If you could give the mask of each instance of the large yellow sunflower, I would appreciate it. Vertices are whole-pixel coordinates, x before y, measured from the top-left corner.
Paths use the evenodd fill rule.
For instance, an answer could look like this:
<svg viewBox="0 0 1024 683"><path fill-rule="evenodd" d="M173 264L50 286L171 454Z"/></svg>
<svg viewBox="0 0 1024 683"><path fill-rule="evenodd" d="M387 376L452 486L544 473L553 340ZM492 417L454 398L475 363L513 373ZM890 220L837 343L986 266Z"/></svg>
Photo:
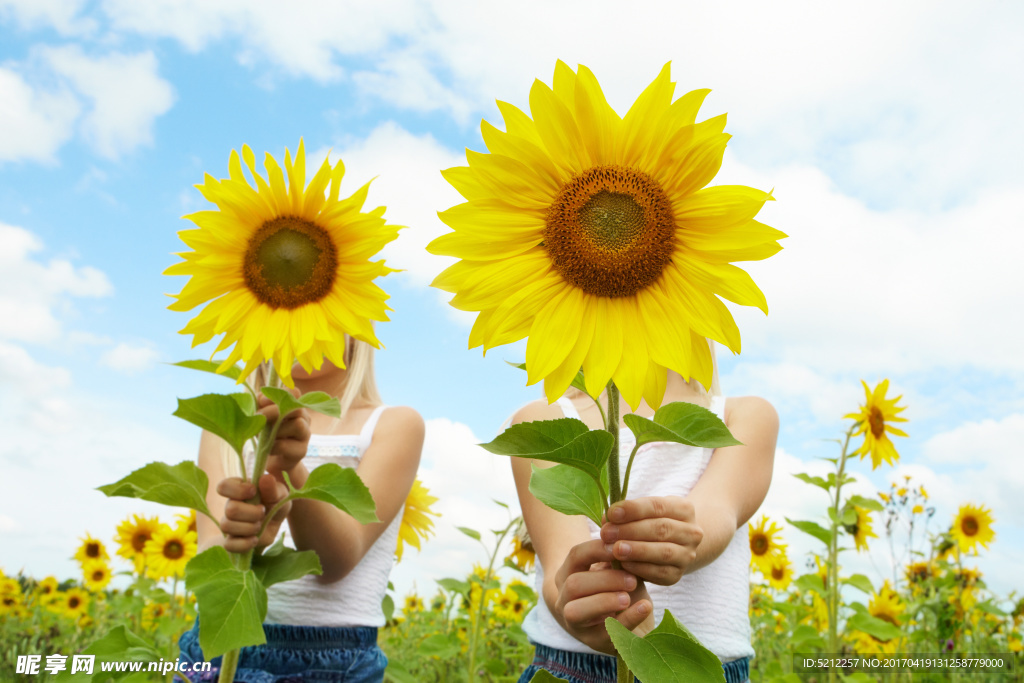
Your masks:
<svg viewBox="0 0 1024 683"><path fill-rule="evenodd" d="M156 580L173 577L182 577L186 566L189 560L196 555L197 549L196 533L179 528L173 528L167 525L161 525L144 547L146 571L147 576Z"/></svg>
<svg viewBox="0 0 1024 683"><path fill-rule="evenodd" d="M370 320L387 320L387 296L372 280L391 271L382 261L367 260L397 236L398 226L385 224L383 207L362 214L368 184L347 199L338 199L345 166L340 161L332 168L326 158L307 186L305 180L305 149L301 140L293 163L289 150L283 156L287 179L273 156L265 155L266 180L258 173L253 152L243 145L242 156L256 187L246 178L238 153L231 151L228 179L218 180L207 174L203 185L195 186L219 211L202 211L186 216L199 227L178 234L193 251L178 254L185 260L166 269L165 274L192 276L169 308L182 312L210 302L181 332L194 335L193 345L204 343L216 335L225 334L214 354L234 346L219 368L222 372L241 360L245 363L240 381L265 360L272 360L285 383L292 387L291 368L296 359L307 371L320 367L325 356L338 367L344 367L345 333L380 348Z"/></svg>
<svg viewBox="0 0 1024 683"><path fill-rule="evenodd" d="M854 506L854 510L856 514L856 519L853 524L848 525L844 525L844 529L849 535L853 537L857 551L866 550L868 547L868 537L878 538L874 532L872 526L870 511L864 508L858 506Z"/></svg>
<svg viewBox="0 0 1024 683"><path fill-rule="evenodd" d="M895 406L902 396L891 399L886 399L889 380L885 379L871 391L866 383L861 380L865 390L866 402L859 413L846 414L845 418L855 419L857 423L853 436L864 434L864 443L854 454L864 456L870 453L872 461L872 469L877 468L883 460L891 465L899 459L899 455L887 434L906 437L906 433L890 424L894 422L907 422L906 418L897 416L906 408Z"/></svg>
<svg viewBox="0 0 1024 683"><path fill-rule="evenodd" d="M73 557L83 564L86 562L96 560L109 560L109 556L105 547L102 541L92 538L90 534L87 534L81 545Z"/></svg>
<svg viewBox="0 0 1024 683"><path fill-rule="evenodd" d="M952 537L957 543L961 551L966 553L976 549L979 544L986 549L995 536L992 526L994 519L991 513L984 505L976 506L969 504L964 504L959 510L950 532Z"/></svg>
<svg viewBox="0 0 1024 683"><path fill-rule="evenodd" d="M119 547L115 554L134 562L136 572L142 573L145 562L145 545L160 527L160 523L157 517L148 518L135 514L132 519L126 519L118 526L116 530Z"/></svg>
<svg viewBox="0 0 1024 683"><path fill-rule="evenodd" d="M438 498L429 495L429 491L419 480L415 480L405 503L396 549L397 560L401 561L405 542L419 550L421 548L420 539L425 539L433 533L433 520L427 515L440 516L440 513L436 513L430 510L430 506L438 501Z"/></svg>
<svg viewBox="0 0 1024 683"><path fill-rule="evenodd" d="M770 574L773 563L784 557L786 547L780 540L781 530L774 522L769 522L767 515L762 515L757 527L752 523L748 523L749 539L751 554L751 563L766 576Z"/></svg>
<svg viewBox="0 0 1024 683"><path fill-rule="evenodd" d="M454 231L431 242L429 252L463 259L440 274L432 285L455 294L450 304L461 310L479 311L468 345L487 349L529 337L525 356L530 385L542 379L549 402L561 395L582 367L588 393L597 397L611 378L634 410L643 396L655 408L662 402L668 368L708 386L713 373L708 338L740 352L740 334L732 315L718 297L767 311L765 297L749 276L730 262L765 259L778 252L783 234L753 219L772 194L744 186L705 187L718 171L729 135L724 133L725 114L696 124L697 111L709 90L692 91L673 102L674 88L668 64L622 118L609 106L593 73L582 64L576 72L559 60L551 88L536 80L530 94L531 117L509 104L497 102L506 124L504 133L484 121L481 132L490 154L467 151L468 166L446 170L443 175L467 201L439 214Z"/></svg>

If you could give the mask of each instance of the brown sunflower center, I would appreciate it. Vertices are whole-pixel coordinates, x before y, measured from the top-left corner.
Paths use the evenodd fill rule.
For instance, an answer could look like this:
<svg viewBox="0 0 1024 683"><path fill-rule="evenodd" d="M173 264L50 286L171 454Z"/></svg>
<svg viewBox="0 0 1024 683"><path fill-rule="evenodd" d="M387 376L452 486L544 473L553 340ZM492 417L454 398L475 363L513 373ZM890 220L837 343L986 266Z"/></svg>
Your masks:
<svg viewBox="0 0 1024 683"><path fill-rule="evenodd" d="M313 223L296 217L279 217L265 223L252 235L244 258L243 271L246 284L258 300L274 308L295 308L321 299L331 291L338 263L336 248L327 232Z"/></svg>
<svg viewBox="0 0 1024 683"><path fill-rule="evenodd" d="M620 166L601 166L588 169L565 184L549 207L543 234L544 244L555 268L567 281L588 293L605 297L630 296L655 282L671 259L674 248L675 223L669 199L658 183L645 173Z"/></svg>
<svg viewBox="0 0 1024 683"><path fill-rule="evenodd" d="M769 549L770 544L768 538L763 534L755 534L750 540L750 545L752 553L759 556L764 555Z"/></svg>
<svg viewBox="0 0 1024 683"><path fill-rule="evenodd" d="M977 519L967 516L961 522L961 531L967 536L973 536L977 534L979 530L979 525Z"/></svg>
<svg viewBox="0 0 1024 683"><path fill-rule="evenodd" d="M91 542L86 545L86 556L90 558L99 558L101 554L99 543Z"/></svg>
<svg viewBox="0 0 1024 683"><path fill-rule="evenodd" d="M885 424L884 416L879 408L872 406L869 418L869 423L872 435L877 439L883 436Z"/></svg>
<svg viewBox="0 0 1024 683"><path fill-rule="evenodd" d="M71 596L68 600L68 608L72 610L76 609L80 606L81 602L80 598L76 596Z"/></svg>
<svg viewBox="0 0 1024 683"><path fill-rule="evenodd" d="M785 571L784 567L777 566L773 566L771 570L771 575L774 580L782 580L785 575Z"/></svg>
<svg viewBox="0 0 1024 683"><path fill-rule="evenodd" d="M137 531L132 537L132 547L137 552L142 552L147 541L149 541L151 537L150 533L143 531Z"/></svg>
<svg viewBox="0 0 1024 683"><path fill-rule="evenodd" d="M164 557L170 560L177 560L184 556L184 547L178 540L172 540L165 544L163 551Z"/></svg>

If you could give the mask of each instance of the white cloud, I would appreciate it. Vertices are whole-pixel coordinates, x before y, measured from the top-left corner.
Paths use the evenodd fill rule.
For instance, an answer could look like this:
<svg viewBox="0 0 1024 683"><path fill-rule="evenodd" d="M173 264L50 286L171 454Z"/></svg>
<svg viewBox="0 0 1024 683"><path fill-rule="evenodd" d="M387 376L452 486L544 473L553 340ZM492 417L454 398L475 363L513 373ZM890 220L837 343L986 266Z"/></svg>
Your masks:
<svg viewBox="0 0 1024 683"><path fill-rule="evenodd" d="M111 295L113 287L104 273L90 266L77 267L65 259L53 258L44 264L32 255L42 249L42 243L30 232L18 227L0 223L0 330L0 340L5 339L33 343L54 342L60 335L63 327L55 315L55 310L70 306L68 297L102 297Z"/></svg>
<svg viewBox="0 0 1024 683"><path fill-rule="evenodd" d="M74 123L79 114L81 107L74 95L65 87L48 90L32 87L17 71L0 66L0 161L22 161L53 162L58 149L73 136Z"/></svg>
<svg viewBox="0 0 1024 683"><path fill-rule="evenodd" d="M79 35L92 33L96 27L96 20L79 16L85 4L85 0L0 0L0 20L11 15L22 28L30 30L42 27L51 27L61 35Z"/></svg>
<svg viewBox="0 0 1024 683"><path fill-rule="evenodd" d="M149 51L131 55L113 52L97 57L88 56L77 46L44 49L41 53L57 74L65 78L92 105L80 124L85 138L101 156L115 159L141 145L152 143L152 127L155 119L170 109L174 101L174 91L170 84L158 75L158 64L155 55Z"/></svg>
<svg viewBox="0 0 1024 683"><path fill-rule="evenodd" d="M132 375L147 370L155 364L160 356L159 352L150 346L140 345L134 345L122 342L105 352L100 359L100 364L122 373Z"/></svg>

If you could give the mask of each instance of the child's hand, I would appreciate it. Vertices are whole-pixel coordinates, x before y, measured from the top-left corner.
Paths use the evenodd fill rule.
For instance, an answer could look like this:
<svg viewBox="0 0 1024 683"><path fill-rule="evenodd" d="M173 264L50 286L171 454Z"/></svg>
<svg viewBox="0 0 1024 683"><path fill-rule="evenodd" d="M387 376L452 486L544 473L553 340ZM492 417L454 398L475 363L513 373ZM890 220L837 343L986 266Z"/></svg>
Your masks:
<svg viewBox="0 0 1024 683"><path fill-rule="evenodd" d="M217 492L226 498L225 512L220 524L225 537L224 546L229 552L243 553L258 547L264 547L273 543L280 530L281 525L291 508L291 502L284 504L271 520L261 536L260 530L266 515L277 503L288 495L287 487L270 474L264 474L259 481L261 503L253 503L247 502L255 496L256 490L252 483L240 478L227 478L218 483Z"/></svg>
<svg viewBox="0 0 1024 683"><path fill-rule="evenodd" d="M266 471L283 481L280 472L287 472L290 476L292 471L305 457L311 433L309 411L303 408L292 412L285 416L278 429L266 466ZM260 395L259 400L259 413L265 415L270 425L279 418L279 409L268 397Z"/></svg>
<svg viewBox="0 0 1024 683"><path fill-rule="evenodd" d="M623 569L643 579L659 585L672 586L685 574L696 557L696 550L703 537L703 531L695 522L693 503L683 497L664 496L633 499L619 502L610 508L601 531L601 541L611 545L614 558L621 562Z"/></svg>
<svg viewBox="0 0 1024 683"><path fill-rule="evenodd" d="M595 650L615 653L604 623L607 617L614 617L628 629L642 636L654 627L652 602L642 581L627 571L611 569L610 562L613 558L602 540L598 539L573 546L554 579L558 594L554 610L567 631L579 640Z"/></svg>

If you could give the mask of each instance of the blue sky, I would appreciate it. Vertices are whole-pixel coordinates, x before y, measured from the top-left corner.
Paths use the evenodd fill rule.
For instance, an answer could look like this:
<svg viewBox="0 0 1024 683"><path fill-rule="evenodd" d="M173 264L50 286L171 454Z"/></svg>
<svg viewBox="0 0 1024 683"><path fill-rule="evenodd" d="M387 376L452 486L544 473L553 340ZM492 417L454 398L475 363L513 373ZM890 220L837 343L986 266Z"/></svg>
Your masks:
<svg viewBox="0 0 1024 683"><path fill-rule="evenodd" d="M229 151L244 144L279 156L303 137L311 159L331 149L346 160L348 190L377 175L369 202L386 205L390 221L410 226L384 254L405 272L382 281L395 314L378 332L387 349L378 358L380 384L388 403L413 405L429 422L421 477L442 498L438 537L395 570L399 589L459 571L481 555L453 526L476 522L496 527L505 514L488 499L515 501L507 466L472 446L491 437L515 408L540 394L501 361L522 359L522 344L481 355L465 349L471 318L452 310L427 283L446 263L421 249L444 228L435 214L460 200L437 171L461 163L463 148L481 149L480 118L497 123L496 97L524 107L533 78L549 81L556 59L591 67L620 112L670 59L678 91L710 87L702 118L728 111L732 139L718 182L775 188L776 201L760 217L791 235L778 256L748 268L768 297L771 313L735 311L745 340L741 357L719 356L725 392L764 395L779 409L782 423L775 481L764 510L774 515L815 515L821 502L789 473L817 467L862 395L859 382L890 378L911 420L896 471L857 468L865 494L909 473L934 495L937 528L966 501L984 502L994 509L998 541L980 564L1000 593L1021 587L1016 569L1024 560L1024 468L1018 463L1024 434L1024 359L1018 351L1024 323L1020 312L1024 135L1019 125L1022 10L1012 3L865 3L851 11L818 3L649 4L622 20L613 3L517 3L514 13L467 2L316 3L27 0L0 0L0 399L5 437L0 443L0 536L3 570L70 576L75 540L87 531L107 537L127 511L158 508L105 499L92 490L153 459L192 459L198 434L170 416L175 400L225 385L163 364L197 355L177 332L188 318L163 308L183 281L160 275L180 249L181 216L205 204L192 186L208 173L225 177ZM851 558L851 568L871 573L888 559ZM792 530L786 535L796 556L813 546Z"/></svg>

